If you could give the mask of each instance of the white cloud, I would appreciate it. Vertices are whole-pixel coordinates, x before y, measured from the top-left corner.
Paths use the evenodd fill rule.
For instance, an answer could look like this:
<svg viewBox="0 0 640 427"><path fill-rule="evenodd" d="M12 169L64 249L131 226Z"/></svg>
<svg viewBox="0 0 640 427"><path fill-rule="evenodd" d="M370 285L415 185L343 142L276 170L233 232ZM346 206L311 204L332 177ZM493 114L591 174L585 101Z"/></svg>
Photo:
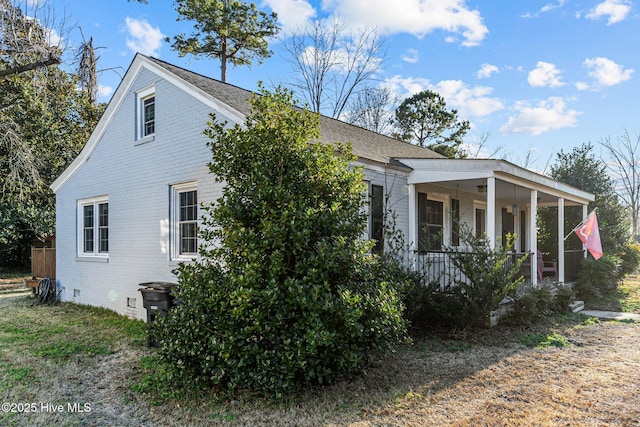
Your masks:
<svg viewBox="0 0 640 427"><path fill-rule="evenodd" d="M540 12L545 13L555 9L560 8L566 3L566 0L559 0L557 4L549 3L543 6L540 10Z"/></svg>
<svg viewBox="0 0 640 427"><path fill-rule="evenodd" d="M414 78L410 77L406 78L397 75L393 77L385 79L381 86L388 89L392 95L398 96L401 100L402 99L415 94L432 86L430 80L422 78Z"/></svg>
<svg viewBox="0 0 640 427"><path fill-rule="evenodd" d="M594 58L588 58L584 61L583 65L591 70L587 73L598 82L599 85L608 86L616 85L630 79L634 71L633 69L627 69L611 60L603 57L598 57Z"/></svg>
<svg viewBox="0 0 640 427"><path fill-rule="evenodd" d="M476 74L477 78L479 79L488 78L494 73L499 73L499 68L496 66L491 64L485 63L481 65L481 67Z"/></svg>
<svg viewBox="0 0 640 427"><path fill-rule="evenodd" d="M440 30L462 36L462 46L475 46L480 44L488 33L487 29L478 10L472 10L467 7L464 0L323 0L322 5L324 10L331 11L353 25L358 26L365 24L376 27L387 33L409 33L421 38L435 30Z"/></svg>
<svg viewBox="0 0 640 427"><path fill-rule="evenodd" d="M465 83L459 80L447 80L441 81L436 84L432 84L429 80L420 78L403 78L400 76L395 76L389 79L386 79L383 85L401 99L405 98L427 89L438 93L444 98L448 109L455 108L462 119L479 118L487 116L496 111L503 109L504 105L501 100L490 96L493 90L491 87L481 86L470 87Z"/></svg>
<svg viewBox="0 0 640 427"><path fill-rule="evenodd" d="M303 28L316 16L316 12L312 5L306 0L264 0L264 3L268 5L278 16L278 20L282 25L284 32L294 32Z"/></svg>
<svg viewBox="0 0 640 427"><path fill-rule="evenodd" d="M557 4L552 3L548 3L542 7L539 11L535 12L536 13L527 12L520 16L523 18L532 18L539 17L542 13L546 13L564 6L567 0L558 0Z"/></svg>
<svg viewBox="0 0 640 427"><path fill-rule="evenodd" d="M438 83L430 88L443 96L447 104L448 108L456 108L462 118L479 118L487 116L494 112L504 108L504 104L498 99L490 96L494 89L486 86L480 86L470 87L460 80L445 80Z"/></svg>
<svg viewBox="0 0 640 427"><path fill-rule="evenodd" d="M585 82L576 82L575 85L576 89L581 90L579 91L584 91L589 89L589 85Z"/></svg>
<svg viewBox="0 0 640 427"><path fill-rule="evenodd" d="M140 20L128 17L126 17L125 20L126 26L126 30L129 35L126 42L128 48L135 52L139 52L146 55L153 56L158 55L164 36L158 27L154 27L145 20Z"/></svg>
<svg viewBox="0 0 640 427"><path fill-rule="evenodd" d="M109 86L105 86L100 84L98 84L97 89L97 94L98 98L108 98L113 92L114 91L113 87Z"/></svg>
<svg viewBox="0 0 640 427"><path fill-rule="evenodd" d="M554 64L542 61L538 61L536 66L537 67L528 73L528 83L533 87L550 87L554 88L563 86L565 84L561 81L560 74L560 70L558 70Z"/></svg>
<svg viewBox="0 0 640 427"><path fill-rule="evenodd" d="M419 60L419 51L415 49L411 48L406 51L406 53L402 56L402 60L408 63L413 64L417 63Z"/></svg>
<svg viewBox="0 0 640 427"><path fill-rule="evenodd" d="M608 17L607 25L611 25L625 20L631 11L631 2L627 0L606 0L599 4L588 12L585 16L588 19L596 20L604 17Z"/></svg>
<svg viewBox="0 0 640 427"><path fill-rule="evenodd" d="M524 133L528 133L535 136L553 130L569 127L575 127L577 123L577 118L581 113L575 110L567 108L563 99L559 97L551 97L546 100L538 102L534 107L529 103L525 101L520 101L516 103L515 108L517 111L517 115L510 117L508 121L500 130L501 134Z"/></svg>

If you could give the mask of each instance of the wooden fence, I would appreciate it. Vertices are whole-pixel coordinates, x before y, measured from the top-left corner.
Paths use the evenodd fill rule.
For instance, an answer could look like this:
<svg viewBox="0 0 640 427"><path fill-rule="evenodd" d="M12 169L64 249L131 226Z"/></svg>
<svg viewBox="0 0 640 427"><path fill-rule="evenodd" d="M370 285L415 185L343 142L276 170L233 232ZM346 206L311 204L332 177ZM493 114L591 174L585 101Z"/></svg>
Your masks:
<svg viewBox="0 0 640 427"><path fill-rule="evenodd" d="M34 246L31 250L31 271L32 277L41 278L48 277L55 280L56 274L56 248L35 248Z"/></svg>

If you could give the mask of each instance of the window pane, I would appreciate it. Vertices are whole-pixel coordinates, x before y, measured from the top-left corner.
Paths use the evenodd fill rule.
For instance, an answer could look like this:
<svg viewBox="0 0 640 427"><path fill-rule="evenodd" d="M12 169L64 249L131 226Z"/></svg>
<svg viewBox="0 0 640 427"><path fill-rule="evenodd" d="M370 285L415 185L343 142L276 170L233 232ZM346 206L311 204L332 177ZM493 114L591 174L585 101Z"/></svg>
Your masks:
<svg viewBox="0 0 640 427"><path fill-rule="evenodd" d="M103 203L98 205L99 209L99 225L100 227L104 227L108 226L108 203Z"/></svg>
<svg viewBox="0 0 640 427"><path fill-rule="evenodd" d="M427 240L428 250L435 251L442 250L443 227L439 226L427 226Z"/></svg>
<svg viewBox="0 0 640 427"><path fill-rule="evenodd" d="M155 97L151 97L144 100L143 103L143 107L144 127L143 125L144 136L150 135L155 132Z"/></svg>
<svg viewBox="0 0 640 427"><path fill-rule="evenodd" d="M434 224L443 225L443 202L428 200L427 203L427 224Z"/></svg>
<svg viewBox="0 0 640 427"><path fill-rule="evenodd" d="M84 218L83 227L86 228L92 228L93 226L93 212L94 208L93 205L88 205L83 207L83 214Z"/></svg>
<svg viewBox="0 0 640 427"><path fill-rule="evenodd" d="M180 193L180 221L193 221L197 220L197 200L196 191L189 191Z"/></svg>
<svg viewBox="0 0 640 427"><path fill-rule="evenodd" d="M83 207L83 253L89 253L93 252L94 248L94 205L87 205Z"/></svg>
<svg viewBox="0 0 640 427"><path fill-rule="evenodd" d="M84 231L83 246L83 251L86 253L92 253L94 249L94 245L93 236L94 233L93 228L86 229L85 227Z"/></svg>
<svg viewBox="0 0 640 427"><path fill-rule="evenodd" d="M196 253L197 249L196 224L194 223L185 223L180 225L180 252L184 254L189 253Z"/></svg>
<svg viewBox="0 0 640 427"><path fill-rule="evenodd" d="M99 231L99 236L100 234L99 241L99 252L103 253L107 253L108 251L108 228L101 228Z"/></svg>

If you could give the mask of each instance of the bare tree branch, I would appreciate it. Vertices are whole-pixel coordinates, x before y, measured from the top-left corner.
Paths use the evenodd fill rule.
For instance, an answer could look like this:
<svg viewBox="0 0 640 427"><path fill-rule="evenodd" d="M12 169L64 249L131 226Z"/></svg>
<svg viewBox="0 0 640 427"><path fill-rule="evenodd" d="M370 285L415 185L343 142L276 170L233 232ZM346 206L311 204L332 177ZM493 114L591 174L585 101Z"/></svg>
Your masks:
<svg viewBox="0 0 640 427"><path fill-rule="evenodd" d="M0 71L0 78L28 71L47 66L61 64L61 58L49 58L49 59L38 61L32 63L5 69Z"/></svg>
<svg viewBox="0 0 640 427"><path fill-rule="evenodd" d="M615 182L618 183L616 191L619 197L628 208L630 212L633 236L638 236L638 222L640 211L640 134L636 135L634 139L626 128L623 128L623 134L617 138L614 143L609 136L600 141L600 145L604 147L610 158L610 161L605 161L610 171Z"/></svg>
<svg viewBox="0 0 640 427"><path fill-rule="evenodd" d="M349 105L348 111L345 115L348 123L382 134L390 135L393 129L394 110L397 103L388 88L365 88L354 96Z"/></svg>
<svg viewBox="0 0 640 427"><path fill-rule="evenodd" d="M290 35L282 43L288 54L287 60L291 63L294 71L298 76L291 84L298 96L304 99L312 111L324 113L335 118L340 117L346 110L349 101L367 82L372 81L385 60L386 54L383 49L384 43L376 30L365 29L358 33L349 32L342 23L336 22L328 26L322 21L316 21L301 32Z"/></svg>

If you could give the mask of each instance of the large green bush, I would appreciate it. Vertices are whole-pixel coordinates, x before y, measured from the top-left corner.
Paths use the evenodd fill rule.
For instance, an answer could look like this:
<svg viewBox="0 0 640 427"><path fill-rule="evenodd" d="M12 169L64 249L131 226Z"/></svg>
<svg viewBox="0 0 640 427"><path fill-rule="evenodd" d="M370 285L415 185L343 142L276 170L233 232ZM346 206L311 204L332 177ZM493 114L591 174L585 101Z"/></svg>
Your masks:
<svg viewBox="0 0 640 427"><path fill-rule="evenodd" d="M629 274L633 274L637 272L640 265L640 245L637 243L627 243L623 248L620 254L621 263L620 270L620 275L622 280L625 276Z"/></svg>
<svg viewBox="0 0 640 427"><path fill-rule="evenodd" d="M596 300L615 291L621 278L620 273L621 259L615 256L606 254L597 260L591 257L584 259L574 287L577 297L582 299L587 302Z"/></svg>
<svg viewBox="0 0 640 427"><path fill-rule="evenodd" d="M344 375L359 371L376 351L387 348L404 336L405 326L395 283L386 275L376 256L370 254L371 243L361 240L366 218L363 214L364 190L362 170L348 166L353 159L349 147L308 143L319 137L319 116L293 107L291 94L279 88L274 94L266 92L251 99L253 109L244 126L229 127L212 119L207 130L213 155L209 170L226 186L223 195L203 219L201 262L179 267L177 294L179 303L160 324L157 331L162 358L174 368L176 378L195 382L205 386L217 385L232 390L244 388L268 394L278 394L295 389L302 384L324 384Z"/></svg>

